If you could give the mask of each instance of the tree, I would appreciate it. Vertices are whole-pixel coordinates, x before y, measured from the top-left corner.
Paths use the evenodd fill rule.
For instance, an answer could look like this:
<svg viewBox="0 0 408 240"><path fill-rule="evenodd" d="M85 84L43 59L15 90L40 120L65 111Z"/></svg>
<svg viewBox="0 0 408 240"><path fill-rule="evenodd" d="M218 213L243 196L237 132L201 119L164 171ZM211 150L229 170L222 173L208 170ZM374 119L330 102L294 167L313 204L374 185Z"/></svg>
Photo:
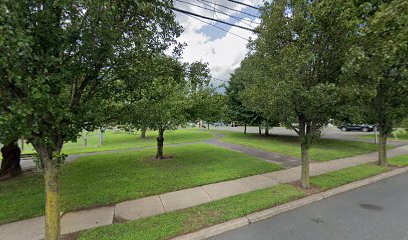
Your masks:
<svg viewBox="0 0 408 240"><path fill-rule="evenodd" d="M367 117L374 120L378 124L379 134L379 152L378 161L380 165L388 165L386 154L386 150L387 138L392 131L402 120L408 116L408 29L406 25L408 21L408 2L401 0L393 0L381 4L370 12L373 12L369 18L363 20L363 26L360 30L359 40L355 46L351 48L349 61L345 68L349 78L353 79L368 92L364 104L366 108Z"/></svg>
<svg viewBox="0 0 408 240"><path fill-rule="evenodd" d="M5 180L20 174L21 172L21 167L20 163L21 151L16 142L12 141L3 146L1 149L2 158L0 172L0 181Z"/></svg>
<svg viewBox="0 0 408 240"><path fill-rule="evenodd" d="M102 93L108 86L116 83L113 72L127 71L127 61L139 61L141 53L148 54L167 49L169 45L174 43L174 37L178 35L181 29L174 19L174 15L170 9L172 0L136 1L127 0L121 1L53 1L23 0L19 1L3 0L0 4L0 85L1 92L10 93L7 109L0 117L0 128L3 134L8 132L7 127L11 125L18 126L22 136L32 144L39 156L40 164L44 169L44 175L46 196L45 225L45 240L57 240L60 233L59 189L59 168L65 157L60 153L65 141L75 141L83 129L92 130L99 126L99 113L105 104L108 97Z"/></svg>
<svg viewBox="0 0 408 240"><path fill-rule="evenodd" d="M157 149L156 158L160 159L164 158L163 148L164 144L164 131L170 129L174 129L178 126L186 122L188 105L187 96L187 87L185 79L185 68L177 59L163 54L157 54L149 62L149 67L139 72L139 76L131 76L131 78L135 77L140 85L134 85L135 80L124 81L125 94L118 100L124 103L122 108L123 116L122 121L138 129L145 127L159 132L157 139ZM135 91L134 86L139 87L139 91Z"/></svg>
<svg viewBox="0 0 408 240"><path fill-rule="evenodd" d="M297 133L300 141L302 161L301 184L302 188L309 188L309 151L314 141L320 138L321 128L327 124L335 113L339 100L339 84L345 53L349 49L355 27L352 1L336 1L278 0L271 3L266 3L262 13L262 22L258 28L259 34L253 45L254 50L251 56L252 69L258 69L252 82L245 89L241 95L245 105L254 108L263 109L266 115L278 117L280 122Z"/></svg>
<svg viewBox="0 0 408 240"><path fill-rule="evenodd" d="M263 117L256 110L252 110L255 108L249 108L248 106L244 106L242 101L240 95L244 90L247 85L247 82L250 82L253 78L251 66L248 61L241 61L241 66L235 70L235 71L231 76L228 83L229 83L226 89L228 109L228 113L231 119L244 123L245 128L243 133L246 134L246 126L250 124L257 124L260 129L264 121Z"/></svg>

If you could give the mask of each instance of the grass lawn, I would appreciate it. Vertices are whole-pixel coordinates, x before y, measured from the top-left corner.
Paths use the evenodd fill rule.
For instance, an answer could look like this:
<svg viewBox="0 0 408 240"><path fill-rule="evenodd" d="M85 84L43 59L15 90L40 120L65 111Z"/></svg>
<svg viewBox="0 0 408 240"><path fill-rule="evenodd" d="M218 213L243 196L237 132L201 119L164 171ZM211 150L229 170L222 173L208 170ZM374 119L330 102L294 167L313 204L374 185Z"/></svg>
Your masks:
<svg viewBox="0 0 408 240"><path fill-rule="evenodd" d="M304 196L304 194L292 185L278 185L273 187L226 198L194 207L147 218L120 224L116 224L87 231L81 234L79 240L104 240L110 239L133 240L150 240L167 239L213 225L241 217L253 212L263 210Z"/></svg>
<svg viewBox="0 0 408 240"><path fill-rule="evenodd" d="M397 137L399 141L403 140L404 141L408 141L408 132L402 131L397 131L396 134L397 132ZM375 135L373 134L369 134L371 135L366 135L358 136L356 137L363 139L374 139ZM395 140L394 135L395 134L391 134L388 139L388 140L392 141Z"/></svg>
<svg viewBox="0 0 408 240"><path fill-rule="evenodd" d="M152 195L228 180L279 170L280 166L263 161L247 155L203 143L177 147L165 147L165 154L175 156L170 160L155 160L150 157L155 154L154 149L148 149L140 151L132 151L83 157L63 167L61 178L61 201L62 211L68 211L91 206L100 206L127 200L140 198ZM0 183L0 224L7 222L43 215L44 202L42 175L21 177Z"/></svg>
<svg viewBox="0 0 408 240"><path fill-rule="evenodd" d="M313 176L310 180L311 184L325 190L343 185L352 182L362 179L370 177L386 171L390 170L390 168L376 165L366 164L356 166L347 168L321 175L317 176Z"/></svg>
<svg viewBox="0 0 408 240"><path fill-rule="evenodd" d="M400 167L408 166L408 155L403 155L393 158L389 159L388 162L392 165L394 165Z"/></svg>
<svg viewBox="0 0 408 240"><path fill-rule="evenodd" d="M113 130L106 130L104 137L104 141L103 145L99 146L100 136L100 132L92 132L87 135L87 146L83 146L83 139L79 138L77 142L69 142L64 145L62 152L69 154L78 153L95 152L111 150L131 148L139 147L156 146L156 140L158 133L155 131L147 131L146 135L147 139L140 139L140 132L126 133L122 131L118 132L114 132ZM206 140L214 137L213 133L196 129L180 129L178 130L169 130L165 131L165 144L173 144ZM24 152L22 153L33 153L34 149L29 145L25 145Z"/></svg>
<svg viewBox="0 0 408 240"><path fill-rule="evenodd" d="M228 131L220 132L226 136L220 139L222 141L243 145L254 148L263 149L261 150L269 151L300 158L300 146L297 137L276 135L266 137L250 133L246 134ZM322 139L313 145L310 151L310 156L311 160L317 161L321 162L336 159L377 151L377 145L369 143L350 141L345 141L329 139Z"/></svg>
<svg viewBox="0 0 408 240"><path fill-rule="evenodd" d="M79 235L79 240L106 240L110 239L131 240L152 240L169 239L176 236L181 235L244 216L248 214L276 206L305 196L307 195L292 185L282 184L276 186L234 196L186 209L124 223L101 227L83 232ZM389 170L389 168L366 164L348 168L319 176L312 177L311 181L313 185L323 190L329 189L378 174Z"/></svg>

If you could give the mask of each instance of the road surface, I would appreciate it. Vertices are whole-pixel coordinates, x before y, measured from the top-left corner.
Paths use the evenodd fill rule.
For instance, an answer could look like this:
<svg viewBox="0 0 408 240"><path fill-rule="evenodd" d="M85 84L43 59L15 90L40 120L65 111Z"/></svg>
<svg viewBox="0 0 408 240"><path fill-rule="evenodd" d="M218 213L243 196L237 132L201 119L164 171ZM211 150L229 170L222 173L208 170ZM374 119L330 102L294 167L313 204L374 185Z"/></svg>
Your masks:
<svg viewBox="0 0 408 240"><path fill-rule="evenodd" d="M212 240L408 240L408 174L405 173L400 175L345 193L317 202L307 206L284 213L266 220L251 224L247 226L210 238Z"/></svg>

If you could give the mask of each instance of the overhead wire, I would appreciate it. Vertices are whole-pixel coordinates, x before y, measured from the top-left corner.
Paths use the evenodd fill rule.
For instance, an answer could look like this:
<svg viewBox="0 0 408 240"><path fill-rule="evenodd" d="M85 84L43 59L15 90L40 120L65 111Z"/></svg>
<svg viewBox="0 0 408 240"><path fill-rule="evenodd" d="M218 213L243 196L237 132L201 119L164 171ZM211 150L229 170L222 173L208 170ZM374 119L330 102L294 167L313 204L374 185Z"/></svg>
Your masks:
<svg viewBox="0 0 408 240"><path fill-rule="evenodd" d="M242 26L234 24L224 21L218 19L212 18L195 13L181 9L175 7L171 7L171 9L178 12L183 13L187 15L193 16L209 20L218 22L235 27L250 31L255 33L259 32L255 29L251 28L249 28Z"/></svg>
<svg viewBox="0 0 408 240"><path fill-rule="evenodd" d="M220 27L216 25L205 21L199 18L194 16L189 16L191 17L206 24L210 25L218 29L223 31L240 38L244 40L248 41L250 40L246 38L232 32L230 32L230 31Z"/></svg>
<svg viewBox="0 0 408 240"><path fill-rule="evenodd" d="M188 2L181 0L177 0L175 1L179 2L193 6L206 10L211 11L215 13L216 12L233 18L240 21L243 21L243 23L250 27L252 27L253 26L245 22L246 21L252 23L253 23L253 21L240 17L239 17L229 14L226 13L214 8L214 9L207 8L190 2ZM201 3L207 6L212 8L212 6L208 4L204 3Z"/></svg>
<svg viewBox="0 0 408 240"><path fill-rule="evenodd" d="M216 6L217 6L233 11L241 13L246 15L249 16L257 18L259 18L259 16L248 13L244 11L242 11L235 9L225 6L224 5L209 1L205 0L197 0L195 1L210 3L208 4L212 4Z"/></svg>
<svg viewBox="0 0 408 240"><path fill-rule="evenodd" d="M253 6L249 4L248 4L233 0L227 0L227 1L235 3L248 7L258 10L261 8Z"/></svg>

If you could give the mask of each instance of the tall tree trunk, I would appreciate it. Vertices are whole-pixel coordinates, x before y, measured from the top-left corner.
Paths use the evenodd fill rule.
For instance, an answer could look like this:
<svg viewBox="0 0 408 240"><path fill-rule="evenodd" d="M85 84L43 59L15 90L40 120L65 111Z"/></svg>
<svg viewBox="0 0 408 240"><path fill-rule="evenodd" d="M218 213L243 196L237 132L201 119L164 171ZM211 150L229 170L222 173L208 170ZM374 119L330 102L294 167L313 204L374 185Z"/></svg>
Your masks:
<svg viewBox="0 0 408 240"><path fill-rule="evenodd" d="M305 144L301 144L301 187L306 189L310 188L309 166L309 149Z"/></svg>
<svg viewBox="0 0 408 240"><path fill-rule="evenodd" d="M59 137L57 141L53 143L56 145L56 149L50 148L46 143L33 143L33 145L40 157L41 164L44 169L45 197L45 225L44 240L58 240L60 235L60 207L59 184L59 170L60 166L57 160L53 158L54 153L60 155L63 143L63 139Z"/></svg>
<svg viewBox="0 0 408 240"><path fill-rule="evenodd" d="M159 135L157 139L157 151L156 158L158 159L162 159L164 158L163 153L164 137L164 129L165 128L161 127L159 129Z"/></svg>
<svg viewBox="0 0 408 240"><path fill-rule="evenodd" d="M208 129L206 130L210 130L210 123L207 123L207 124Z"/></svg>
<svg viewBox="0 0 408 240"><path fill-rule="evenodd" d="M17 175L21 174L21 164L20 166L21 151L16 142L10 142L2 147L1 149L2 159L0 171L0 180L5 180Z"/></svg>
<svg viewBox="0 0 408 240"><path fill-rule="evenodd" d="M258 127L259 136L260 135L262 135L262 129L260 124Z"/></svg>
<svg viewBox="0 0 408 240"><path fill-rule="evenodd" d="M141 130L141 139L146 139L146 134L147 128L146 127L142 127Z"/></svg>
<svg viewBox="0 0 408 240"><path fill-rule="evenodd" d="M382 166L387 166L388 164L386 151L387 143L387 133L380 131L379 140L379 145L378 143L379 151L378 160L378 164Z"/></svg>
<svg viewBox="0 0 408 240"><path fill-rule="evenodd" d="M44 170L44 174L46 197L45 223L45 240L55 240L59 239L60 231L60 207L59 200L60 202L59 195L59 170L55 163L52 162L52 159L44 159L44 164L45 168Z"/></svg>
<svg viewBox="0 0 408 240"><path fill-rule="evenodd" d="M244 127L244 134L248 133L247 132L247 124L245 122Z"/></svg>
<svg viewBox="0 0 408 240"><path fill-rule="evenodd" d="M265 127L265 136L269 136L269 128L267 127Z"/></svg>

